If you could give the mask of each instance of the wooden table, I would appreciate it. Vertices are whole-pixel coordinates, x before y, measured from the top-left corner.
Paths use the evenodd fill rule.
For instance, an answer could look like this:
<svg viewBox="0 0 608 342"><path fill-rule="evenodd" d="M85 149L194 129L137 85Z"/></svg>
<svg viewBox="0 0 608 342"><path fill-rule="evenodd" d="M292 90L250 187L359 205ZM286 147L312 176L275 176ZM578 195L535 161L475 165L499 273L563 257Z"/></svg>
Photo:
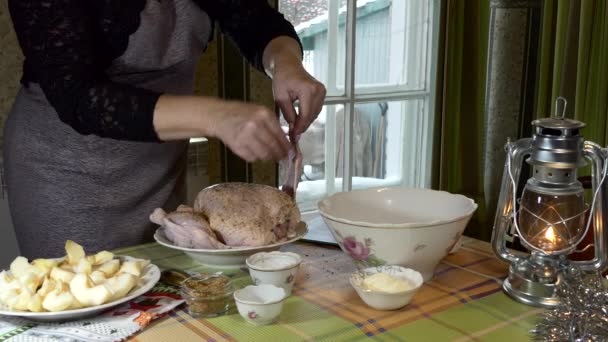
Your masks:
<svg viewBox="0 0 608 342"><path fill-rule="evenodd" d="M293 294L286 302L278 323L268 326L256 327L245 322L234 310L226 316L210 319L193 319L184 306L154 323L131 340L136 341L355 341L370 339L384 341L526 341L531 339L529 332L541 310L514 302L501 292L501 281L507 274L508 266L496 259L488 243L467 238L458 252L449 256L438 266L433 280L425 284L417 294L411 304L397 311L377 311L366 306L359 298L348 282L348 276L355 268L350 259L337 248L301 242L288 246L284 249L301 254L304 258ZM149 244L116 251L120 253L149 259L162 268L178 268L190 271L218 271L198 266L185 254L154 244ZM240 270L231 274L238 287L251 283L246 271Z"/></svg>

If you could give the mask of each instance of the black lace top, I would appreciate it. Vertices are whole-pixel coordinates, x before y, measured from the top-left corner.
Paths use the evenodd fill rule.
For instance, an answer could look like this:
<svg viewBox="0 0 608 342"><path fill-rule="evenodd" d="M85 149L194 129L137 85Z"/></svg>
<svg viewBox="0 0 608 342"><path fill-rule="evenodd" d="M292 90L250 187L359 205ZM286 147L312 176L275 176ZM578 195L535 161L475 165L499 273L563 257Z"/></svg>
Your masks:
<svg viewBox="0 0 608 342"><path fill-rule="evenodd" d="M90 134L117 139L139 141L159 141L153 126L153 112L160 93L110 81L105 71L117 57L121 56L127 48L129 36L137 30L140 24L140 14L148 1L164 1L156 0L9 0L9 8L20 45L26 58L24 64L23 84L36 83L40 85L48 101L58 114L61 120L82 134ZM243 55L258 69L263 69L262 58L264 48L273 38L284 35L298 39L292 25L279 13L270 7L265 0L193 0L238 45Z"/></svg>

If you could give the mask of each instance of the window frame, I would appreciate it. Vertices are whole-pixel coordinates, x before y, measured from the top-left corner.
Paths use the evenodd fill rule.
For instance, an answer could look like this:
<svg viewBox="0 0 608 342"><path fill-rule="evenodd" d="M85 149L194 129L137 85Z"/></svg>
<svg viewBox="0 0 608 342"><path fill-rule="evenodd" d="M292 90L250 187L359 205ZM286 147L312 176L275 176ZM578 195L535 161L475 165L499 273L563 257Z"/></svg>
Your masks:
<svg viewBox="0 0 608 342"><path fill-rule="evenodd" d="M421 143L403 147L401 157L402 162L401 185L405 182L415 187L430 187L432 178L433 142L434 135L436 87L438 60L440 14L441 4L439 0L411 0L405 5L410 7L407 13L415 13L420 10L422 1L429 1L429 20L425 54L428 53L425 65L425 80L423 89L404 89L404 85L370 86L356 87L355 68L357 0L346 0L345 37L345 63L344 86L338 87L335 72L328 72L326 86L329 94L343 94L341 95L327 95L324 103L327 107L325 126L325 162L324 179L326 196L339 192L351 192L353 185L353 162L355 157L353 153L353 117L356 105L364 102L422 100L424 107L422 114L411 118L407 126L402 128L404 136L415 134ZM328 0L327 29L327 38L328 50L327 65L337 65L339 43L338 39L340 6L339 1ZM342 176L342 189L336 189L336 145L327 143L336 140L336 125L335 110L337 105L344 105L343 135L344 153ZM318 211L314 203L299 203L301 211L308 216ZM414 63L406 63L406 73L416 72ZM413 157L416 161L415 165L405 162Z"/></svg>

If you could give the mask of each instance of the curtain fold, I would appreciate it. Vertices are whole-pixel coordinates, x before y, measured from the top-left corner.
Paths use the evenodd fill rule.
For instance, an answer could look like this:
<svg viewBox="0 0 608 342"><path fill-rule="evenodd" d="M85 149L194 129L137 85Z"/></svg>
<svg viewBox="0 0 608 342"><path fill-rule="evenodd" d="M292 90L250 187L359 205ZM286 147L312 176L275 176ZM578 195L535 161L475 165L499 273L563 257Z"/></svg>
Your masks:
<svg viewBox="0 0 608 342"><path fill-rule="evenodd" d="M605 146L608 142L608 3L603 0L545 0L543 11L543 29L539 75L540 82L536 98L536 117L544 117L554 113L554 103L557 96L565 96L568 102L567 117L573 117L586 123L583 133L586 139Z"/></svg>
<svg viewBox="0 0 608 342"><path fill-rule="evenodd" d="M478 203L479 209L469 224L467 234L480 238L489 238L489 230L484 228L487 223L487 215L485 207L483 176L483 150L486 67L488 40L489 0L449 0L446 5L445 48L443 66L444 73L443 78L444 82L442 108L442 140L440 168L440 189L470 197Z"/></svg>

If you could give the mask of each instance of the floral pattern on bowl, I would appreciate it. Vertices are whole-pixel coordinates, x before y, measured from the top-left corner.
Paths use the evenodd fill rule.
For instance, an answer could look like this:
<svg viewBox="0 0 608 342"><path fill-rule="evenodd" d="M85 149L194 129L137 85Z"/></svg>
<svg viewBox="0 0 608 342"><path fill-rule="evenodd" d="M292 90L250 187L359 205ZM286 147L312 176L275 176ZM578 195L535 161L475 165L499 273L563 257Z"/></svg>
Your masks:
<svg viewBox="0 0 608 342"><path fill-rule="evenodd" d="M341 233L335 230L337 242L342 249L344 251L353 259L358 267L373 267L385 265L385 261L379 258L374 254L373 249L374 242L370 238L366 238L362 241L358 241L354 236L343 237Z"/></svg>
<svg viewBox="0 0 608 342"><path fill-rule="evenodd" d="M255 320L258 316L256 312L255 311L252 311L248 312L248 315L249 319Z"/></svg>
<svg viewBox="0 0 608 342"><path fill-rule="evenodd" d="M295 277L293 274L291 274L287 277L286 282L286 284L290 284L294 281Z"/></svg>

